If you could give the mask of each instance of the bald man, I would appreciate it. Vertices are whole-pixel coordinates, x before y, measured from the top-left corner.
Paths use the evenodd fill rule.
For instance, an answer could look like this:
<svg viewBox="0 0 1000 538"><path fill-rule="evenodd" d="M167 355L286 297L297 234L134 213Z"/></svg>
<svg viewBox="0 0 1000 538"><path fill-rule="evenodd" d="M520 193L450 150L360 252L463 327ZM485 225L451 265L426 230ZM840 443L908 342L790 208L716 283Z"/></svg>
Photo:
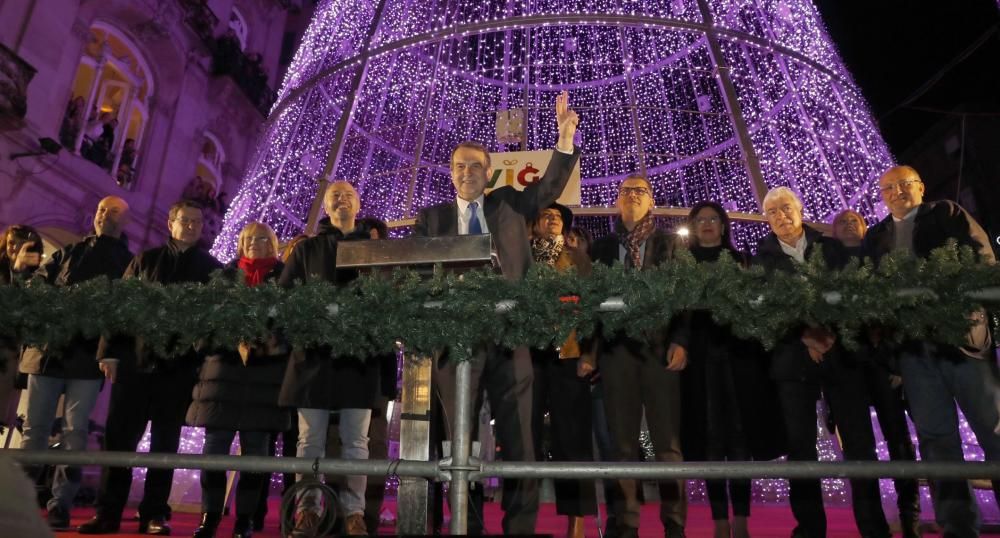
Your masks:
<svg viewBox="0 0 1000 538"><path fill-rule="evenodd" d="M996 433L1000 418L996 402L998 386L995 370L995 342L991 339L986 312L981 310L972 314L973 325L968 335L966 345L959 347L931 341L907 341L899 348L899 369L910 406L910 414L917 428L920 454L924 461L963 461L964 457L956 409L956 403L967 419L988 461L1000 461L1000 436ZM893 250L904 250L924 259L934 250L954 239L958 245L971 247L978 255L979 261L992 264L996 262L987 234L969 213L956 203L947 200L928 202L923 201L925 186L916 170L908 165L890 168L879 180L879 190L890 215L870 229L863 242L864 253L876 261ZM977 503L966 480L939 480L931 489L936 518L945 536L979 536L980 522ZM994 492L1000 501L1000 481L993 481Z"/></svg>
<svg viewBox="0 0 1000 538"><path fill-rule="evenodd" d="M56 353L49 349L27 348L22 354L18 369L28 375L27 406L21 449L46 449L60 395L65 394L62 447L68 450L86 450L90 414L100 391L103 377L96 360L97 340L75 337L70 345ZM94 278L120 279L132 257L122 230L128 222L129 207L125 200L110 195L99 202L93 219L94 233L54 253L34 274L32 278L57 286L69 286ZM80 469L59 465L53 483L52 498L48 503L48 522L54 530L68 529L70 519L69 512L80 482Z"/></svg>
<svg viewBox="0 0 1000 538"><path fill-rule="evenodd" d="M332 412L337 412L342 459L369 459L368 434L373 408L377 407L381 389L380 361L340 355L337 350L325 346L292 352L279 395L279 405L297 408L299 437L295 456L312 459L326 456L327 432ZM357 216L360 210L360 198L352 185L342 180L330 184L325 191L323 205L327 217L320 221L317 235L304 240L297 245L287 260L278 284L288 287L297 283L320 280L344 286L358 276L356 270L337 270L336 265L337 246L341 241L371 240L368 229L357 224ZM364 518L367 478L362 475L346 477L346 487L338 493L344 516L344 535L367 535L368 531ZM298 500L292 536L314 536L324 509L318 499L304 496Z"/></svg>

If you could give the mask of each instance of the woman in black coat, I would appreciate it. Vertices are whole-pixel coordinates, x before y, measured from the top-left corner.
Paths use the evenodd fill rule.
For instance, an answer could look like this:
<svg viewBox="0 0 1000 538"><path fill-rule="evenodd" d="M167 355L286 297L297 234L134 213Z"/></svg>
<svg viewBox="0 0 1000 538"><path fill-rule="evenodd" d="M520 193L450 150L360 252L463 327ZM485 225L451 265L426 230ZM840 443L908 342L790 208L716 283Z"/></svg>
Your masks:
<svg viewBox="0 0 1000 538"><path fill-rule="evenodd" d="M689 339L689 359L687 368L681 372L682 406L682 448L687 461L749 461L753 459L772 459L780 456L782 432L779 421L773 420L778 413L773 386L769 379L767 360L758 344L735 337L728 327L717 324L708 311L693 311L688 321ZM743 266L747 265L747 256L733 247L729 219L724 209L716 202L701 202L694 206L688 216L690 251L698 263L715 262L727 254ZM748 538L747 519L750 513L751 480L706 480L706 488L715 525L715 536ZM731 502L733 520L728 519Z"/></svg>
<svg viewBox="0 0 1000 538"><path fill-rule="evenodd" d="M239 433L241 455L267 456L273 433L287 430L291 425L290 412L276 405L288 354L275 337L267 342L250 345L241 343L238 350L225 350L207 357L200 370L199 381L193 391L193 401L186 416L188 425L206 428L203 454L229 454L234 436ZM225 273L233 279L241 279L250 286L276 280L284 266L277 258L278 241L273 231L266 224L250 223L241 231L238 241L237 259L226 267ZM202 525L195 531L194 538L209 538L214 536L221 519L225 501L226 475L224 471L202 471L201 476L202 498ZM268 473L242 473L237 488L234 537L249 537L252 533L252 521L262 489L267 486Z"/></svg>

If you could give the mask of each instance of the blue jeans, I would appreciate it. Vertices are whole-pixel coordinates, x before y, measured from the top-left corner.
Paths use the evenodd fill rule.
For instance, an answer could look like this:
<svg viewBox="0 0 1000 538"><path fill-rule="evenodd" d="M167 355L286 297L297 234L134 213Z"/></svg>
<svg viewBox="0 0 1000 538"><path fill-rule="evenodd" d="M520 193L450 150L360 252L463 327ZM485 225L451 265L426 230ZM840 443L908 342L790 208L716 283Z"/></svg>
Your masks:
<svg viewBox="0 0 1000 538"><path fill-rule="evenodd" d="M998 390L997 379L991 361L968 358L953 359L935 356L927 351L919 355L905 354L901 357L900 365L905 391L910 403L911 416L917 428L921 459L928 461L965 461L956 408L957 403L974 433L987 461L1000 461L1000 437L995 430L1000 424L1000 415L995 398ZM963 537L979 536L980 518L977 504L967 480L935 480L932 489L932 498L938 523L946 536Z"/></svg>
<svg viewBox="0 0 1000 538"><path fill-rule="evenodd" d="M66 450L86 450L89 430L89 419L102 385L102 379L71 379L31 374L28 379L26 416L23 428L21 449L43 450L47 447L60 395L65 394L64 409L64 424L61 445ZM61 465L56 467L52 490L53 497L48 502L49 510L58 507L68 512L80 485L81 475L80 468Z"/></svg>
<svg viewBox="0 0 1000 538"><path fill-rule="evenodd" d="M257 508L262 489L270 477L270 473L241 473L237 487L236 504L236 516L252 516ZM202 513L223 513L225 502L226 471L202 471L200 479L202 494ZM250 431L239 431L240 454L248 456L267 456L271 436L270 432ZM236 431L211 428L206 428L203 454L228 455Z"/></svg>
<svg viewBox="0 0 1000 538"><path fill-rule="evenodd" d="M310 459L326 457L327 432L331 411L324 409L312 409L298 408L298 422L299 436L296 457ZM340 415L339 430L342 446L341 459L350 459L365 460L369 458L368 434L372 411L368 409L352 409L338 409ZM363 514L365 506L365 493L368 478L364 475L346 477L347 489L340 494L340 501L346 515Z"/></svg>

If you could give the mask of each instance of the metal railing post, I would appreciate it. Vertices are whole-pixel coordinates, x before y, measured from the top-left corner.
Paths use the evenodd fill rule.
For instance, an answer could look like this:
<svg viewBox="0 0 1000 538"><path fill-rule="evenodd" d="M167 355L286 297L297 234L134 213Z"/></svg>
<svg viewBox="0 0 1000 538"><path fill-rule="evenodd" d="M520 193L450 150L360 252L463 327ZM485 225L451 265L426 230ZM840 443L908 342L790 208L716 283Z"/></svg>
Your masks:
<svg viewBox="0 0 1000 538"><path fill-rule="evenodd" d="M467 535L468 519L469 479L470 473L468 469L470 458L472 401L471 392L471 361L462 361L457 363L455 385L456 390L453 435L451 446L451 457L453 469L450 473L450 489L449 493L451 517L450 530L451 535Z"/></svg>

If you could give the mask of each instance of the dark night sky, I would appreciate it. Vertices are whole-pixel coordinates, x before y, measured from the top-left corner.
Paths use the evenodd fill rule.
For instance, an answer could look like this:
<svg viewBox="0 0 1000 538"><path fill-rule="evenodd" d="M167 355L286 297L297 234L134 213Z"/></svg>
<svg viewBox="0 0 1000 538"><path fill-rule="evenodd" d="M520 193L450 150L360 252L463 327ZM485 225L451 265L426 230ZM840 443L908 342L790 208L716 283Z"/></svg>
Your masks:
<svg viewBox="0 0 1000 538"><path fill-rule="evenodd" d="M1000 113L1000 16L997 0L815 0L833 39L847 65L868 101L886 139L894 153L898 154L942 116L918 108L930 108L950 111L963 104L966 111ZM982 46L947 72L932 88L906 108L897 107L987 32L993 31Z"/></svg>

